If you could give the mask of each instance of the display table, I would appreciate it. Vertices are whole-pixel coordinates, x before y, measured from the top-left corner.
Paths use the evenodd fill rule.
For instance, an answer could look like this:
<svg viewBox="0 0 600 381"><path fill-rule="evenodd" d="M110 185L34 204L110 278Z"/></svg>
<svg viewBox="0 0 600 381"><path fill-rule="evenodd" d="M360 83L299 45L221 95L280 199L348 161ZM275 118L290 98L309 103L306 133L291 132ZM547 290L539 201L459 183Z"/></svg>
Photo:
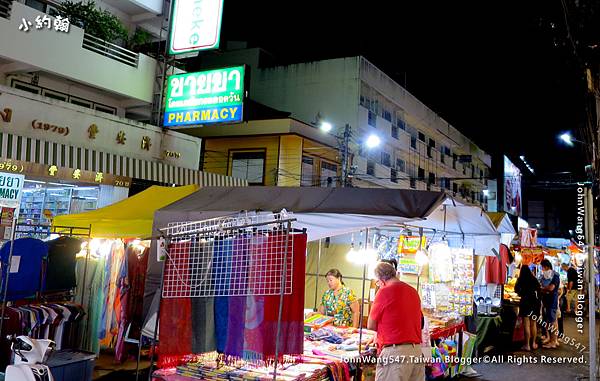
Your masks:
<svg viewBox="0 0 600 381"><path fill-rule="evenodd" d="M364 348L360 354L357 345L359 337L359 333L357 329L350 328L326 327L327 331L340 337L347 344L329 342L324 340L310 340L310 335L305 333L304 346L304 354L298 357L296 362L284 364L278 368L277 379L286 381L307 380L319 381L327 379L332 375L336 381L349 381L356 372L355 364L350 364L347 359L357 359L365 355L374 355L374 348L366 348L365 343L373 339L375 331L363 330L362 340ZM233 365L218 364L214 361L208 361L201 363L189 363L176 368L162 369L153 373L153 380L174 381L189 381L201 379L206 381L227 379L236 380L245 380L270 381L273 377L273 369L241 361ZM334 341L330 336L327 340Z"/></svg>

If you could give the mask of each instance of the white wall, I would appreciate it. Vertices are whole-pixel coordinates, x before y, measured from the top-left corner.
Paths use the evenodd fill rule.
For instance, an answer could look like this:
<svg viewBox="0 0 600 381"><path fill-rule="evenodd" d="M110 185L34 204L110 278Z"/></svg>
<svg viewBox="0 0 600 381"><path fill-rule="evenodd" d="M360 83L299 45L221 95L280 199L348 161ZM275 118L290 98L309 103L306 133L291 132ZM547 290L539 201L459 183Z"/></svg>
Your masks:
<svg viewBox="0 0 600 381"><path fill-rule="evenodd" d="M156 64L156 60L144 55L139 55L138 67L132 67L82 48L84 30L71 25L69 33L58 32L53 29L36 29L34 19L41 13L20 3L13 2L10 21L0 17L0 58L27 64L38 70L42 70L120 95L150 103L152 98ZM23 17L31 22L35 25L27 33L18 29Z"/></svg>
<svg viewBox="0 0 600 381"><path fill-rule="evenodd" d="M158 127L115 116L29 93L0 85L0 110L7 108L12 109L12 119L9 124L0 120L0 127L3 131L17 135L63 143L146 160L165 162L175 166L197 170L199 166L201 139L170 130L164 131ZM47 131L32 128L32 124L34 120L62 127L69 127L69 135L65 136L52 131ZM150 136L152 144L149 151L141 149L141 141L143 136ZM89 139L88 128L93 124L97 125L99 131L95 139ZM126 135L126 145L117 144L116 137L119 131L124 131ZM164 158L164 150L182 153L180 158Z"/></svg>
<svg viewBox="0 0 600 381"><path fill-rule="evenodd" d="M292 117L307 123L314 122L317 113L335 126L339 126L338 134L343 130L343 126L348 122L354 129L357 125L357 106L359 102L358 57L313 62L261 69L252 73L250 92L252 98L257 101L279 110L292 112Z"/></svg>

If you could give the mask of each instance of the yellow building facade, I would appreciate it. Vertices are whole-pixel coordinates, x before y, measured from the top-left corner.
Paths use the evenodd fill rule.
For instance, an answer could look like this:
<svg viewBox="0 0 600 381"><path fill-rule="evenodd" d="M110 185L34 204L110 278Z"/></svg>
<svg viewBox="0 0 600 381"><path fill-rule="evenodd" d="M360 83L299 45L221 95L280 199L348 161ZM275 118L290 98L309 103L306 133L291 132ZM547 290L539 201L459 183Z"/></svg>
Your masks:
<svg viewBox="0 0 600 381"><path fill-rule="evenodd" d="M341 174L341 157L336 138L325 134L315 127L290 118L248 121L240 124L225 124L185 130L185 132L202 138L201 166L204 171L219 174L228 174L234 177L247 179L250 185L281 186L339 186Z"/></svg>

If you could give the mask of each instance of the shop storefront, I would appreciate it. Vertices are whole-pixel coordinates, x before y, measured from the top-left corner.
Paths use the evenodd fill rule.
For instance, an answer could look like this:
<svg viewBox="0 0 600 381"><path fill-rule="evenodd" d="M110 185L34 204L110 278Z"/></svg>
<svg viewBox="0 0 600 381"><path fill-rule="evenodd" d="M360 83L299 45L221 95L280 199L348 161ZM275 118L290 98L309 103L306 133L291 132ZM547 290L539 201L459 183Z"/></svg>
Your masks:
<svg viewBox="0 0 600 381"><path fill-rule="evenodd" d="M129 197L129 188L134 181L172 186L194 184L202 186L233 186L246 185L247 181L205 172L198 171L201 144L200 139L171 131L163 131L159 128L110 115L85 112L73 105L53 102L46 98L24 93L10 88L4 88L0 95L0 108L2 115L0 122L0 172L24 174L26 180L18 219L17 236L32 234L36 236L47 234L51 220L56 216L93 210ZM3 229L0 239L8 235L8 229Z"/></svg>

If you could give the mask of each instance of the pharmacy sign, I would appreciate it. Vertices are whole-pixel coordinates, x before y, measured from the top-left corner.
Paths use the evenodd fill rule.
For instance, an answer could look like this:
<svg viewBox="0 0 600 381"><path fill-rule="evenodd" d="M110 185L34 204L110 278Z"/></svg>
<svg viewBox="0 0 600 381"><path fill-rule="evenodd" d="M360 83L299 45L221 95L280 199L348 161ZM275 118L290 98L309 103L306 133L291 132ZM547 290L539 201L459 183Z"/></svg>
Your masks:
<svg viewBox="0 0 600 381"><path fill-rule="evenodd" d="M244 66L233 67L192 73L173 75L168 77L168 82L166 102L163 125L168 126L200 125L229 122L239 122L243 120L243 110L245 70Z"/></svg>
<svg viewBox="0 0 600 381"><path fill-rule="evenodd" d="M174 0L169 47L169 55L175 55L204 50L215 49L219 47L221 25L223 6L224 0Z"/></svg>

